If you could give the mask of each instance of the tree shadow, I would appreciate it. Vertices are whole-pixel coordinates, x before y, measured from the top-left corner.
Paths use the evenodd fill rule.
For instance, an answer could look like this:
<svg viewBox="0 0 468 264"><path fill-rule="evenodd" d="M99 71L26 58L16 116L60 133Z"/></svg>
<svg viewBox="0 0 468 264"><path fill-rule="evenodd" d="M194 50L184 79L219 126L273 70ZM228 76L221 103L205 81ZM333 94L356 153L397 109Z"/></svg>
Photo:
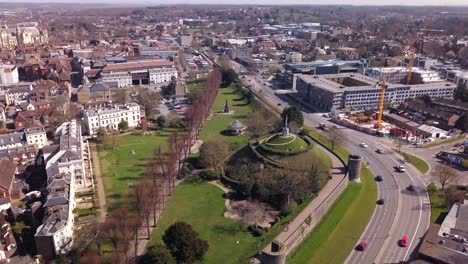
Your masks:
<svg viewBox="0 0 468 264"><path fill-rule="evenodd" d="M442 212L437 218L435 222L437 224L442 224L442 223L447 215L448 215L448 212Z"/></svg>

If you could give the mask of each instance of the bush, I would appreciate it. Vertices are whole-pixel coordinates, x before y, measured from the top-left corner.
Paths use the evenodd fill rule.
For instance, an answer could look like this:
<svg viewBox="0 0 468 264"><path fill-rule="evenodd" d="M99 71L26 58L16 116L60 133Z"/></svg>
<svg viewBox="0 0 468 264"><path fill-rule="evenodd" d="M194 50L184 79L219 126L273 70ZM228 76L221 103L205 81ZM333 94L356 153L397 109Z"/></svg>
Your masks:
<svg viewBox="0 0 468 264"><path fill-rule="evenodd" d="M427 190L430 192L433 192L438 190L437 186L433 183L431 183L427 186Z"/></svg>
<svg viewBox="0 0 468 264"><path fill-rule="evenodd" d="M168 249L162 245L158 244L156 244L156 245L148 247L147 251L146 252L141 258L138 263L141 264L176 264L175 260Z"/></svg>
<svg viewBox="0 0 468 264"><path fill-rule="evenodd" d="M208 181L214 180L218 179L222 177L222 173L220 171L209 169L205 169L200 173L200 177L205 180Z"/></svg>
<svg viewBox="0 0 468 264"><path fill-rule="evenodd" d="M167 229L164 234L163 239L166 246L177 261L179 263L193 263L201 259L208 249L208 241L200 239L198 233L194 231L191 225L184 222L176 222Z"/></svg>

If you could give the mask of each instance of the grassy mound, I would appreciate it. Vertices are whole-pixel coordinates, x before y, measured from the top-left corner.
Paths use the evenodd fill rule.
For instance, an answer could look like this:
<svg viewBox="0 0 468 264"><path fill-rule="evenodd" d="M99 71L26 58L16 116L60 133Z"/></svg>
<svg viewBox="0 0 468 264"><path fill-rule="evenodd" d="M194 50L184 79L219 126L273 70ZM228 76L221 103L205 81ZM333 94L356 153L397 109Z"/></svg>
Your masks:
<svg viewBox="0 0 468 264"><path fill-rule="evenodd" d="M261 147L265 150L269 150L276 153L282 153L286 154L290 153L292 154L301 152L306 151L309 146L305 140L300 137L296 135L289 137L285 138L281 137L282 136L278 134L267 140L261 143Z"/></svg>

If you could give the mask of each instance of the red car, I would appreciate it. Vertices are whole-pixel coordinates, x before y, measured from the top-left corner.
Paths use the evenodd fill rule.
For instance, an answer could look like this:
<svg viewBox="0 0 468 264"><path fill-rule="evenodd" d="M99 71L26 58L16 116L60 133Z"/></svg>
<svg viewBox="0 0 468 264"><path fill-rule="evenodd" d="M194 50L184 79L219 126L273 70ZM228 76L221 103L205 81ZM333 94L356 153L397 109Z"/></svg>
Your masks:
<svg viewBox="0 0 468 264"><path fill-rule="evenodd" d="M400 246L402 247L406 247L408 246L408 242L409 240L408 236L404 236L399 242Z"/></svg>
<svg viewBox="0 0 468 264"><path fill-rule="evenodd" d="M366 249L367 245L365 242L361 242L361 244L360 242L356 248L356 250L360 251L364 251Z"/></svg>

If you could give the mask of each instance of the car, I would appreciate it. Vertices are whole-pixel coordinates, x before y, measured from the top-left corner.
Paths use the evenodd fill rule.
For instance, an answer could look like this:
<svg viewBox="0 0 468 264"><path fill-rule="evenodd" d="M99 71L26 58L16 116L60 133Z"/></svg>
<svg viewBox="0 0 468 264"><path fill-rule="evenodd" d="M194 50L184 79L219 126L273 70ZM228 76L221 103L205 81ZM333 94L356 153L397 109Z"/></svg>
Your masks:
<svg viewBox="0 0 468 264"><path fill-rule="evenodd" d="M397 171L402 173L406 171L405 167L403 165L399 165L398 167L397 165Z"/></svg>
<svg viewBox="0 0 468 264"><path fill-rule="evenodd" d="M410 191L415 191L415 187L412 185L410 185L406 188Z"/></svg>
<svg viewBox="0 0 468 264"><path fill-rule="evenodd" d="M278 103L277 106L281 106L281 103Z"/></svg>
<svg viewBox="0 0 468 264"><path fill-rule="evenodd" d="M383 180L382 176L378 175L380 176L376 176L375 179L376 181L381 182Z"/></svg>
<svg viewBox="0 0 468 264"><path fill-rule="evenodd" d="M326 128L326 124L322 122L322 123L319 124L319 128L324 129Z"/></svg>
<svg viewBox="0 0 468 264"><path fill-rule="evenodd" d="M339 126L335 124L334 123L333 128L339 128Z"/></svg>
<svg viewBox="0 0 468 264"><path fill-rule="evenodd" d="M403 236L403 238L399 241L399 245L402 247L406 247L408 246L408 242L409 240L408 236Z"/></svg>
<svg viewBox="0 0 468 264"><path fill-rule="evenodd" d="M366 242L361 242L356 246L356 250L360 251L364 251L365 250L367 246Z"/></svg>
<svg viewBox="0 0 468 264"><path fill-rule="evenodd" d="M375 151L380 154L385 154L385 150L381 148L380 148Z"/></svg>
<svg viewBox="0 0 468 264"><path fill-rule="evenodd" d="M378 200L377 201L378 206L379 205L383 205L384 203L384 199L382 198Z"/></svg>
<svg viewBox="0 0 468 264"><path fill-rule="evenodd" d="M364 148L368 148L368 145L365 143L361 143L360 146Z"/></svg>

